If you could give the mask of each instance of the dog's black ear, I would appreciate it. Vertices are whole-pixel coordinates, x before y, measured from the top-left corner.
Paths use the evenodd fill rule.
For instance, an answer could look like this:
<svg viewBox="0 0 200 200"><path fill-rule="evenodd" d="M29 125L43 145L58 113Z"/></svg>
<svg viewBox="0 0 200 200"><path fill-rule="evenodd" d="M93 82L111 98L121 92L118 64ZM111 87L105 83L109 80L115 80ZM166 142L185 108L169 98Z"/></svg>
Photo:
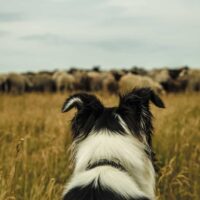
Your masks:
<svg viewBox="0 0 200 200"><path fill-rule="evenodd" d="M160 108L165 108L165 106L162 100L161 99L152 89L148 88L140 88L142 89L137 89L133 90L133 95L138 97L139 98L144 102L148 102L150 101L155 105Z"/></svg>
<svg viewBox="0 0 200 200"><path fill-rule="evenodd" d="M154 91L149 89L150 91L150 99L152 103L155 103L153 104L160 108L165 108L165 107L164 103L160 97L156 94L155 93Z"/></svg>
<svg viewBox="0 0 200 200"><path fill-rule="evenodd" d="M126 123L129 129L135 134L141 137L141 133L145 133L146 139L147 143L148 142L149 146L151 146L151 137L153 128L152 123L152 114L150 110L149 105L150 101L156 105L158 107L163 108L165 107L163 102L160 98L154 91L149 88L136 88L129 93L121 97L120 96L120 101L118 109L118 113Z"/></svg>
<svg viewBox="0 0 200 200"><path fill-rule="evenodd" d="M127 94L122 97L120 97L120 102L119 107L126 106L131 106L135 103L137 103L139 102L144 105L148 105L150 100L155 105L160 108L165 108L165 106L163 102L159 96L152 90L149 88L138 88L140 89L135 89L131 91L131 92Z"/></svg>
<svg viewBox="0 0 200 200"><path fill-rule="evenodd" d="M73 95L66 99L66 100L62 108L62 112L66 112L72 109L73 108L80 110L84 108L93 109L95 110L104 108L103 107L103 105L101 103L95 96L84 93L79 93L74 95Z"/></svg>

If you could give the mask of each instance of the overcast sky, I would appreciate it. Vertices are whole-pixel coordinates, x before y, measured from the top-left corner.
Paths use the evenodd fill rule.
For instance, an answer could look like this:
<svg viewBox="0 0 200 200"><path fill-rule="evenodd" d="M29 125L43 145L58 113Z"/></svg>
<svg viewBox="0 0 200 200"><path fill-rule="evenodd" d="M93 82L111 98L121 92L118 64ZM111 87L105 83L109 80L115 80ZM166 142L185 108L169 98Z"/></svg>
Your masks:
<svg viewBox="0 0 200 200"><path fill-rule="evenodd" d="M100 65L105 68L128 67L135 65L149 67L174 66L187 65L198 67L200 66L200 0L0 0L0 72L15 71L19 71L69 68L71 66L76 66L88 68L95 65Z"/></svg>

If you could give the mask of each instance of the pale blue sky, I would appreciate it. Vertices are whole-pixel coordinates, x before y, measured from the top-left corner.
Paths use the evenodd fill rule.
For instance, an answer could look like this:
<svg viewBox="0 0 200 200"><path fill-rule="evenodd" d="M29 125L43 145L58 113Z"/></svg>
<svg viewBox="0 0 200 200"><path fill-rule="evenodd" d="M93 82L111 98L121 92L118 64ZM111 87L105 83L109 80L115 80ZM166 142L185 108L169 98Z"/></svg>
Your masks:
<svg viewBox="0 0 200 200"><path fill-rule="evenodd" d="M130 67L134 65L143 66L150 68L155 67L189 65L195 67L200 67L200 0L85 0L0 0L0 72L15 71L35 71L47 69L66 69L71 66L76 66L88 68L94 65L100 65L105 68L126 67Z"/></svg>

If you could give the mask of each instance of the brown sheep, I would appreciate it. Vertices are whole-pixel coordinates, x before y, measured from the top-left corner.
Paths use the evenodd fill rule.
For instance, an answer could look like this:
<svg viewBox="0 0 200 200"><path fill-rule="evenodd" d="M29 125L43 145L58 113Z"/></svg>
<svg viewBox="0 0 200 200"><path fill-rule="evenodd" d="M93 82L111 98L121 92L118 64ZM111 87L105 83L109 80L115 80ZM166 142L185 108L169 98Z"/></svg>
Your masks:
<svg viewBox="0 0 200 200"><path fill-rule="evenodd" d="M162 83L170 81L171 77L170 78L169 70L167 69L155 69L157 70L153 70L149 72L149 76L154 80L157 82Z"/></svg>
<svg viewBox="0 0 200 200"><path fill-rule="evenodd" d="M103 91L104 91L111 93L115 93L115 95L118 91L118 83L115 79L114 75L112 73L108 72L105 72L101 74L102 79Z"/></svg>
<svg viewBox="0 0 200 200"><path fill-rule="evenodd" d="M147 75L147 71L144 69L140 67L134 66L130 69L130 71L132 74L141 75L142 76Z"/></svg>
<svg viewBox="0 0 200 200"><path fill-rule="evenodd" d="M90 83L90 90L93 91L98 91L102 90L103 84L102 76L101 73L93 71L89 72L88 71L87 75L89 79Z"/></svg>
<svg viewBox="0 0 200 200"><path fill-rule="evenodd" d="M76 70L72 72L72 76L73 75L75 79L75 83L74 86L75 90L90 91L90 79L87 75L87 72L86 71Z"/></svg>
<svg viewBox="0 0 200 200"><path fill-rule="evenodd" d="M55 80L56 86L56 90L59 91L63 92L64 91L69 91L74 90L75 83L75 79L74 76L63 71L57 71L59 72L55 72L53 76L53 80Z"/></svg>
<svg viewBox="0 0 200 200"><path fill-rule="evenodd" d="M156 92L159 93L164 93L163 87L160 84L149 77L145 76L136 75L129 73L128 73L121 78L119 82L119 89L121 93L124 93L133 89L134 88L150 87L152 89Z"/></svg>
<svg viewBox="0 0 200 200"><path fill-rule="evenodd" d="M114 77L117 82L121 79L122 76L126 74L124 71L120 70L112 70L110 71L111 73Z"/></svg>
<svg viewBox="0 0 200 200"><path fill-rule="evenodd" d="M30 80L25 76L21 74L14 73L10 73L9 75L8 73L7 80L7 84L8 92L10 92L14 94L21 94L27 91L31 86L32 88L32 84Z"/></svg>
<svg viewBox="0 0 200 200"><path fill-rule="evenodd" d="M86 71L80 71L76 70L78 71L73 72L73 74L75 78L75 88L76 90L91 91L99 91L103 89L104 90L115 93L114 92L117 90L117 84L114 77L111 73L107 72Z"/></svg>
<svg viewBox="0 0 200 200"><path fill-rule="evenodd" d="M182 78L179 77L181 77L186 73L188 69L186 68L174 69L170 69L164 68L166 69L160 69L154 70L149 73L150 77L154 78L152 79L160 83L167 92L178 92L185 91L187 83L187 81Z"/></svg>
<svg viewBox="0 0 200 200"><path fill-rule="evenodd" d="M30 79L33 86L32 89L32 91L41 92L55 92L56 90L56 85L54 80L53 80L51 75L47 74L34 74L32 75L28 75L29 79Z"/></svg>
<svg viewBox="0 0 200 200"><path fill-rule="evenodd" d="M179 78L179 80L183 82L183 81L186 82L186 86L185 90L188 92L194 91L199 92L200 90L200 70L196 69L191 69L186 72L187 73L181 74L181 76Z"/></svg>

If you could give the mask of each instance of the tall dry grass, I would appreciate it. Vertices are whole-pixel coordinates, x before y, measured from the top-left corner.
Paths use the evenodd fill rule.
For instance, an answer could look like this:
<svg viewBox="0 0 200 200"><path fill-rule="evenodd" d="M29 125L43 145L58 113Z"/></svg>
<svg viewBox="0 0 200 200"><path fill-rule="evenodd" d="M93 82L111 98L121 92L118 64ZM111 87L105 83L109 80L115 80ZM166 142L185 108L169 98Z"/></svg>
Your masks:
<svg viewBox="0 0 200 200"><path fill-rule="evenodd" d="M0 95L0 200L51 200L60 199L64 185L71 173L72 169L70 168L69 155L67 152L67 148L71 142L69 126L70 119L73 117L73 111L66 114L61 114L60 109L64 100L67 95L55 94L57 95L43 94L28 94L21 96ZM155 124L154 147L157 154L160 171L157 180L157 199L162 200L174 200L176 199L187 200L191 199L196 200L200 200L200 104L200 95L194 94L189 94L185 95L171 95L163 97L167 108L163 111L152 106L155 117ZM101 94L100 96L107 105L112 105L117 103L117 97Z"/></svg>

